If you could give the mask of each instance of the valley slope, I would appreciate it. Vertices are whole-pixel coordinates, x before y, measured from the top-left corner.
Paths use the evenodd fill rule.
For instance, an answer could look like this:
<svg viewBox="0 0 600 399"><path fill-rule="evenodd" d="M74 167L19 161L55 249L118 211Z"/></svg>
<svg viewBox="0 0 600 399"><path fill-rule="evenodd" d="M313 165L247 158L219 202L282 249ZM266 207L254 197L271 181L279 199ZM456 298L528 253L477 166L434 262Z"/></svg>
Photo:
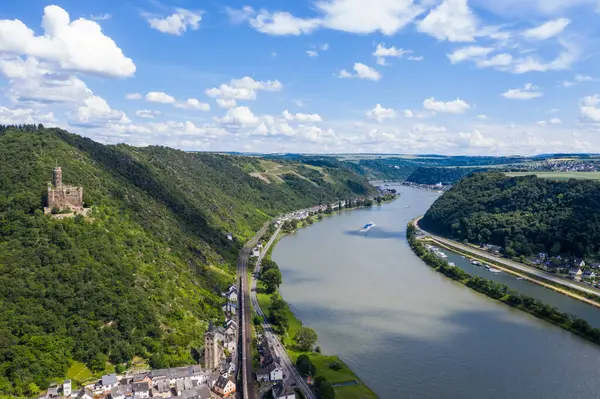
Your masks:
<svg viewBox="0 0 600 399"><path fill-rule="evenodd" d="M185 152L162 147L137 148L125 145L106 146L62 130L25 126L21 128L0 128L0 317L0 395L31 396L54 379L62 378L74 360L83 362L94 372L123 367L135 357L149 362L153 368L197 363L202 350L203 335L209 320L222 321L220 292L234 280L237 255L244 242L268 219L280 213L320 203L375 193L366 180L346 170L333 167L311 168L309 177L299 174L285 174L276 182L267 183L259 178L250 176L250 172L261 169L261 158ZM78 217L59 220L42 214L46 189L55 165L62 166L64 183L84 187L84 201L94 209L89 218ZM290 163L295 170L304 170L305 165ZM232 242L226 238L228 231L235 236Z"/></svg>

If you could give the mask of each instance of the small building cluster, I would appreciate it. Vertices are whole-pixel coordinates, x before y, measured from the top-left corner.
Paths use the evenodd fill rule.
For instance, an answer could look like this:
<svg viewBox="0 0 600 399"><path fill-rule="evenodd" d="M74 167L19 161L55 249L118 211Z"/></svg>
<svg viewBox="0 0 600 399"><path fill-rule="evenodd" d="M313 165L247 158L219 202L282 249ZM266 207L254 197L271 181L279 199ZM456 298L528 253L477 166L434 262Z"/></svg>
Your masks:
<svg viewBox="0 0 600 399"><path fill-rule="evenodd" d="M216 397L227 398L236 392L236 386L232 379L236 370L236 360L237 324L234 319L235 315L235 307L238 297L236 285L232 285L223 295L227 300L225 311L225 321L223 325L216 327L211 322L205 335L204 358L204 367L197 365L164 369L157 369L130 375L107 374L97 381L78 390L73 390L71 380L66 380L62 385L52 384L42 398L47 399L139 399L154 398L169 399L210 399Z"/></svg>
<svg viewBox="0 0 600 399"><path fill-rule="evenodd" d="M258 341L258 348L260 368L255 371L256 380L259 382L270 383L272 386L272 397L275 399L295 399L295 393L292 387L286 384L284 380L285 376L282 368L279 363L279 359L273 352L268 339L266 335L260 335Z"/></svg>

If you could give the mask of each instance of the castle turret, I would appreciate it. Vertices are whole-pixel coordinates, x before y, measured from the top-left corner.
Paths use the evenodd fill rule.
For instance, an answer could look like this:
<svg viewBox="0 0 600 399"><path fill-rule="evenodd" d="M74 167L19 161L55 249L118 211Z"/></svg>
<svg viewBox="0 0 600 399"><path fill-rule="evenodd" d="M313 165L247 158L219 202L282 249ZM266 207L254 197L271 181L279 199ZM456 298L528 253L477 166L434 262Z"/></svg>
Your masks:
<svg viewBox="0 0 600 399"><path fill-rule="evenodd" d="M62 171L61 167L55 167L53 170L53 184L55 188L59 188L62 187Z"/></svg>

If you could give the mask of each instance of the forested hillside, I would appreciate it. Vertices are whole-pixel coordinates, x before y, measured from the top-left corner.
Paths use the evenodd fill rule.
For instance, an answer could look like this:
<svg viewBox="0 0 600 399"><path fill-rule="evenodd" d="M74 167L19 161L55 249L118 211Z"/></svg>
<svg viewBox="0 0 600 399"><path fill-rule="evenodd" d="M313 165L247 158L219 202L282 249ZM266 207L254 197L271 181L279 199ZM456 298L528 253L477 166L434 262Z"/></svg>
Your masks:
<svg viewBox="0 0 600 399"><path fill-rule="evenodd" d="M468 175L475 172L483 172L487 170L483 168L453 167L421 167L411 173L406 180L406 181L418 184L423 184L432 185L440 183L447 185L451 185Z"/></svg>
<svg viewBox="0 0 600 399"><path fill-rule="evenodd" d="M597 257L600 244L600 183L586 180L553 181L530 176L510 178L499 172L489 172L472 175L462 180L437 200L425 215L421 223L427 229L440 234L475 243L490 243L503 246L508 255L529 255L540 252L546 252L554 255L563 254L581 257Z"/></svg>
<svg viewBox="0 0 600 399"><path fill-rule="evenodd" d="M227 155L193 154L162 147L135 148L125 145L105 146L61 130L27 126L22 129L0 127L0 321L0 394L20 396L33 395L55 378L62 378L73 360L84 362L93 372L116 366L120 369L135 356L147 359L154 368L196 363L202 350L204 332L209 319L222 320L220 292L234 279L237 254L243 244L266 220L282 212L327 201L374 193L365 180L344 170L331 170L326 180L311 180L292 175L285 177L280 184L268 184L248 174L242 167L261 160ZM55 164L62 166L64 183L84 187L84 201L94 209L89 218L78 217L60 220L43 215L44 195ZM226 239L225 232L232 232L236 238L233 242Z"/></svg>

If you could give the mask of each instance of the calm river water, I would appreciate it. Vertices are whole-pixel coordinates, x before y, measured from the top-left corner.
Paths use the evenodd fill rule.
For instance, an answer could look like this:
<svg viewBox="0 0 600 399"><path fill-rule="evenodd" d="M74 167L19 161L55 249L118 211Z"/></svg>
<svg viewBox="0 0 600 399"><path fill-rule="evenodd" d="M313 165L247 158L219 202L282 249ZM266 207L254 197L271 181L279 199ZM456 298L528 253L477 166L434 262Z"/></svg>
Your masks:
<svg viewBox="0 0 600 399"><path fill-rule="evenodd" d="M285 238L274 249L273 258L280 266L284 280L281 292L299 318L319 334L319 343L325 352L339 355L376 394L383 398L600 398L600 348L561 329L481 295L433 271L413 253L406 242L405 227L409 220L425 212L438 195L431 192L400 186L401 198L384 206L345 212L324 220ZM591 307L530 283L502 274L495 276L483 269L472 266L455 255L450 255L453 261L471 272L501 281L519 291L541 299L565 311L585 317L592 325L600 326L600 310ZM377 225L365 235L357 231L369 221Z"/></svg>

